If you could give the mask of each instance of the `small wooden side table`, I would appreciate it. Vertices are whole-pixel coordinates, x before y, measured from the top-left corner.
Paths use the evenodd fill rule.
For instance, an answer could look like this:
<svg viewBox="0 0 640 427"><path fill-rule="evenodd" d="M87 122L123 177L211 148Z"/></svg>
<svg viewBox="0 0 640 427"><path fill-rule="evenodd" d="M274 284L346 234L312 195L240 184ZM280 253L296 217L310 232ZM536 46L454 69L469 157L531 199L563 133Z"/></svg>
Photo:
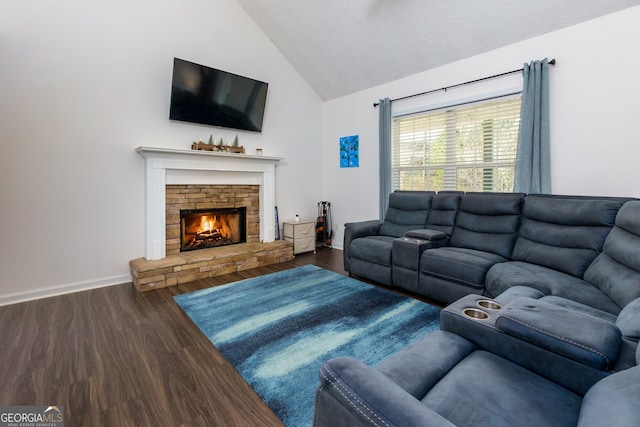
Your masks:
<svg viewBox="0 0 640 427"><path fill-rule="evenodd" d="M316 249L315 240L316 239L315 232L315 222L308 220L302 220L298 221L289 221L283 222L283 230L284 240L287 241L293 242L294 246L294 255L296 254L313 251L315 253Z"/></svg>

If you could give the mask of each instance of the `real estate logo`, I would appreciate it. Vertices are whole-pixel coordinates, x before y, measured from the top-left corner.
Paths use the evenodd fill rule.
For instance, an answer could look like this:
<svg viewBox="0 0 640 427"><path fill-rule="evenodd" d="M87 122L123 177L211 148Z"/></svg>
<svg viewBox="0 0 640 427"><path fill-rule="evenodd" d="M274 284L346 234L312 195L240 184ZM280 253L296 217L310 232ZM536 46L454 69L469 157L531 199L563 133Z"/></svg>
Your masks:
<svg viewBox="0 0 640 427"><path fill-rule="evenodd" d="M0 408L0 427L64 427L64 408L61 406L5 406Z"/></svg>

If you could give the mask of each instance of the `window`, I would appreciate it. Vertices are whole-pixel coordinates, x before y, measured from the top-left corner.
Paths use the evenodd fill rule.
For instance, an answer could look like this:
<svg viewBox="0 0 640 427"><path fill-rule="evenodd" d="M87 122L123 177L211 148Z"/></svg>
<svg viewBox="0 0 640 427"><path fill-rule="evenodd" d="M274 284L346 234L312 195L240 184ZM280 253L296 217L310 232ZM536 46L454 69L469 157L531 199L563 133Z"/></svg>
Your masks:
<svg viewBox="0 0 640 427"><path fill-rule="evenodd" d="M392 141L392 173L394 190L443 190L513 192L515 162L520 116L520 94L475 103L398 117L393 120Z"/></svg>

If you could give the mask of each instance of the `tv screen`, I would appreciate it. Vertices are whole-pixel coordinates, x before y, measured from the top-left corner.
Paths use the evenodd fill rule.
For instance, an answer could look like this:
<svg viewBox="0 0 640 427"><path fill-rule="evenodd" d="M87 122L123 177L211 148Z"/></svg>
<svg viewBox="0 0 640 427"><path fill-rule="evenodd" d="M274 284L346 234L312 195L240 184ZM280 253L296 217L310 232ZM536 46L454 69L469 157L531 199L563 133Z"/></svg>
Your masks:
<svg viewBox="0 0 640 427"><path fill-rule="evenodd" d="M170 108L170 119L175 120L257 132L261 132L268 88L267 83L175 58L174 62Z"/></svg>

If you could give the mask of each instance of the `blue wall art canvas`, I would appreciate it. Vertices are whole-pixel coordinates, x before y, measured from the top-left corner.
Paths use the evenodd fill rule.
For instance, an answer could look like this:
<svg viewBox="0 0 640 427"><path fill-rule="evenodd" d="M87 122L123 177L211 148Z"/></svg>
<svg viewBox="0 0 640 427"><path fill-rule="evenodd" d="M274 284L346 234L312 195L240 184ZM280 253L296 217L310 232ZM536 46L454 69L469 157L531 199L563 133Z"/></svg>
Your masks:
<svg viewBox="0 0 640 427"><path fill-rule="evenodd" d="M343 168L355 167L359 167L359 135L351 135L353 136L340 137L340 167Z"/></svg>

